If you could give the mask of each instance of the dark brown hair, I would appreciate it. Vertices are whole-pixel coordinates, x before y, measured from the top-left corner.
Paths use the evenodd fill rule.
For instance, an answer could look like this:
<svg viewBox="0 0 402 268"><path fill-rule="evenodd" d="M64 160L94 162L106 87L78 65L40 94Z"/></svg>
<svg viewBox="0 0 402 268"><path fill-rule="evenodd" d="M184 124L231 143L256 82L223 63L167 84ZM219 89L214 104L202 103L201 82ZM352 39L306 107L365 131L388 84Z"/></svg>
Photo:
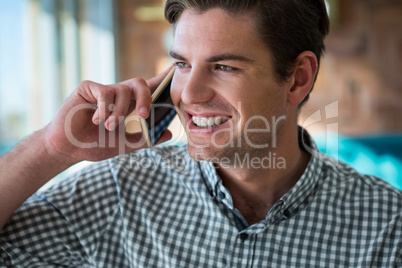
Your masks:
<svg viewBox="0 0 402 268"><path fill-rule="evenodd" d="M290 77L294 70L295 61L299 54L304 51L311 51L316 55L319 65L324 49L324 39L329 31L329 21L324 0L167 0L165 6L165 16L169 23L175 25L183 11L187 9L192 9L201 13L213 8L220 8L231 14L235 15L248 11L255 12L256 16L255 22L261 39L264 41L273 54L273 62L278 81L285 81ZM308 100L309 94L308 94L303 103Z"/></svg>

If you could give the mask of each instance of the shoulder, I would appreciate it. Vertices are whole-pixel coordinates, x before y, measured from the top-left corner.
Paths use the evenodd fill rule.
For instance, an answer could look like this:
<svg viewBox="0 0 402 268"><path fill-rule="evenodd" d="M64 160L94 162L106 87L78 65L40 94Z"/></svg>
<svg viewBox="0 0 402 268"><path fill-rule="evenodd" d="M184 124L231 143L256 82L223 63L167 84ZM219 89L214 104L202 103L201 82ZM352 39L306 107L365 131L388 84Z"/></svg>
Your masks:
<svg viewBox="0 0 402 268"><path fill-rule="evenodd" d="M339 162L328 156L323 155L319 158L323 163L321 178L321 188L325 194L325 192L335 194L351 205L374 209L377 208L385 213L389 213L394 215L402 213L402 191L396 189L380 178L360 173L345 163Z"/></svg>

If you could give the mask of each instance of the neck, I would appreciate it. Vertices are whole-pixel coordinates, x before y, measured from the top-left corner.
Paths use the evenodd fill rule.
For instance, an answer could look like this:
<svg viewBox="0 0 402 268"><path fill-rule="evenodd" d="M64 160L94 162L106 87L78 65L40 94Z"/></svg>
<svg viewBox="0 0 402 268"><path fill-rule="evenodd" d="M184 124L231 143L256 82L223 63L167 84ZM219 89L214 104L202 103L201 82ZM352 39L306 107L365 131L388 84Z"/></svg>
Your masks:
<svg viewBox="0 0 402 268"><path fill-rule="evenodd" d="M234 201L234 205L243 215L250 224L264 219L269 209L285 194L293 187L300 178L306 168L310 158L308 154L299 148L298 141L297 131L293 131L291 136L285 137L280 140L277 147L265 153L268 157L258 163L258 159L248 159L251 163L243 166L235 165L228 167L217 164L217 171L221 178L225 186L230 192ZM246 218L249 214L249 219Z"/></svg>

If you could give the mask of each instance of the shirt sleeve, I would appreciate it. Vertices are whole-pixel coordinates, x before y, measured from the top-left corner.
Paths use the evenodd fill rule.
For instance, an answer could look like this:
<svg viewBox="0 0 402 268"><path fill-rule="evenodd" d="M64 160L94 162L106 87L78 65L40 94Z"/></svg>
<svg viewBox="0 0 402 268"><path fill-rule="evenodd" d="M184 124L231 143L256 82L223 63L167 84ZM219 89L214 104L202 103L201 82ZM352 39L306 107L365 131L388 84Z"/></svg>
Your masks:
<svg viewBox="0 0 402 268"><path fill-rule="evenodd" d="M88 168L83 172L68 179L42 193L38 192L26 201L14 214L0 233L0 266L13 267L58 267L62 266L73 267L83 266L91 263L96 253L97 245L113 220L119 212L118 205L118 193L115 182L106 162L101 162Z"/></svg>

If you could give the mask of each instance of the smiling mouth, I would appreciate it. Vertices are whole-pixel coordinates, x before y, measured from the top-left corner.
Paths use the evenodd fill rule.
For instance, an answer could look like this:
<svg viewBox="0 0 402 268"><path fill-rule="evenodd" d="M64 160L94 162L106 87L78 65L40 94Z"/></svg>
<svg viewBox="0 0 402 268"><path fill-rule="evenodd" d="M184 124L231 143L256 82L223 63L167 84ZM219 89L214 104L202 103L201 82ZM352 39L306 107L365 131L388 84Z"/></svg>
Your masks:
<svg viewBox="0 0 402 268"><path fill-rule="evenodd" d="M192 116L192 118L191 119L194 124L199 127L205 127L203 128L218 126L224 123L230 119L230 117L226 116L206 117L202 117Z"/></svg>

